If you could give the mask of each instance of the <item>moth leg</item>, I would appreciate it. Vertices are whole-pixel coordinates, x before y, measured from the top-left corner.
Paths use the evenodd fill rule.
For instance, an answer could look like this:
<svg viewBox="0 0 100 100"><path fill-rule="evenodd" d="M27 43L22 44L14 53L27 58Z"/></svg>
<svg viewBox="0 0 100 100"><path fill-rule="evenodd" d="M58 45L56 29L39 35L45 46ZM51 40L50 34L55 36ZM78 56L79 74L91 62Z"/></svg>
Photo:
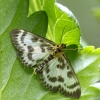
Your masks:
<svg viewBox="0 0 100 100"><path fill-rule="evenodd" d="M44 64L44 60L42 63L37 66L34 70L34 74L40 74L43 70L43 69L46 64L45 62Z"/></svg>

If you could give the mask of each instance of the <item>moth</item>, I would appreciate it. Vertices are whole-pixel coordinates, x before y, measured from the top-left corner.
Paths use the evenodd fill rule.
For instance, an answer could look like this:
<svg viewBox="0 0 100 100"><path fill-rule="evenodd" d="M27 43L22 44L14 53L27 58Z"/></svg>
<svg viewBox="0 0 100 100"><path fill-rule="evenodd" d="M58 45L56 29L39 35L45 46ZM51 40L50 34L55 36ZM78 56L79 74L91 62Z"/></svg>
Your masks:
<svg viewBox="0 0 100 100"><path fill-rule="evenodd" d="M34 73L40 75L40 79L44 85L46 87L50 90L54 92L60 91L62 94L68 97L73 98L79 98L81 94L81 89L80 84L77 78L69 60L65 54L64 55L64 51L66 48L66 44L57 44L52 41L37 35L27 31L23 30L16 29L11 31L11 35L12 41L15 46L18 50L18 56L22 63L29 68L34 68Z"/></svg>

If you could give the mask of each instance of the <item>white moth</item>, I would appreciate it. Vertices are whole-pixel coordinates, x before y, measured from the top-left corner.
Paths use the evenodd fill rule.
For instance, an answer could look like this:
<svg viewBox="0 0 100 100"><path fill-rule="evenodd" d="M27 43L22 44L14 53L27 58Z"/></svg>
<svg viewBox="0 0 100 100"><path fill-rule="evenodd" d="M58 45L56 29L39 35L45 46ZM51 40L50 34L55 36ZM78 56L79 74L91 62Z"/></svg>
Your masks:
<svg viewBox="0 0 100 100"><path fill-rule="evenodd" d="M18 50L18 56L24 65L30 68L34 67L35 68L34 73L36 74L40 74L40 78L43 84L50 90L54 92L60 91L63 94L68 97L73 98L79 98L81 94L81 91L80 84L71 65L70 62L64 53L64 51L66 48L66 44L59 44L59 45L47 39L42 37L35 34L33 34L29 32L28 31L15 29L16 30L12 30L11 33L12 40L15 46Z"/></svg>

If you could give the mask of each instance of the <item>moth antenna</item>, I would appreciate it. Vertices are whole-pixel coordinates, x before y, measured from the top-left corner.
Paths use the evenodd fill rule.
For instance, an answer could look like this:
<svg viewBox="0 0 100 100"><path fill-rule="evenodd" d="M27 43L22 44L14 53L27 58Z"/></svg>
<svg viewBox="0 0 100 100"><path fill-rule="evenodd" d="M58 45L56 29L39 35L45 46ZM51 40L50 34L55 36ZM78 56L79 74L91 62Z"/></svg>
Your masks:
<svg viewBox="0 0 100 100"><path fill-rule="evenodd" d="M68 50L83 50L83 48L68 48L70 49L65 49Z"/></svg>
<svg viewBox="0 0 100 100"><path fill-rule="evenodd" d="M65 25L62 31L61 38L60 39L60 43L61 43L64 31L64 30L66 26L67 25Z"/></svg>

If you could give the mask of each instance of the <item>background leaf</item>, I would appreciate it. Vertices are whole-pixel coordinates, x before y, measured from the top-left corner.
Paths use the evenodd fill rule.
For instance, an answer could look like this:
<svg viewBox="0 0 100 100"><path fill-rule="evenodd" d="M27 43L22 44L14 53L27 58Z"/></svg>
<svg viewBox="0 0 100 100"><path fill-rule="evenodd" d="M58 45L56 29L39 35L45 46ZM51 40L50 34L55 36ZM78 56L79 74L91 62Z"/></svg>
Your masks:
<svg viewBox="0 0 100 100"><path fill-rule="evenodd" d="M55 0L49 0L51 1L44 0L40 2L37 0L30 0L30 7L31 11L30 15L32 12L32 11L36 10L36 11L40 10L40 5L39 7L40 3L42 8L45 12L46 10L46 12L48 16L48 30L46 35L48 39L52 40L53 41L58 44L63 43L67 43L67 46L73 44L75 44L79 46L80 48L80 31L79 24L76 19L75 17L69 9L57 3L55 3ZM35 7L34 5L35 2ZM38 4L39 2L39 6Z"/></svg>
<svg viewBox="0 0 100 100"><path fill-rule="evenodd" d="M5 100L13 100L11 99L17 100L22 98L24 93L26 90L28 84L32 76L32 74L33 70L31 68L31 70L24 67L21 63L17 58L16 54L16 50L15 50L10 37L10 31L17 28L18 29L24 29L32 32L33 31L35 32L33 33L38 33L40 35L45 37L45 36L47 29L48 22L46 13L44 11L40 11L35 13L28 17L27 16L28 12L28 8L29 4L28 5L28 0L17 0L15 1L10 1L10 4L6 1L0 1L1 6L2 5L6 5L7 9L3 8L4 7L6 6L2 6L2 9L1 16L0 15L2 23L0 23L1 28L2 32L0 36L0 90L2 94L2 99ZM6 15L5 17L5 21L3 20L4 16L3 17L2 13L7 13L5 12L9 12L6 14L10 15L9 14L11 15L10 17ZM13 9L12 13L10 14L10 11ZM13 7L9 5L14 5ZM4 26L4 27L2 26L3 24ZM4 23L6 22L7 24ZM8 20L9 18L9 22ZM7 2L7 5L6 3ZM14 10L13 8L14 7ZM11 95L12 94L14 95Z"/></svg>

